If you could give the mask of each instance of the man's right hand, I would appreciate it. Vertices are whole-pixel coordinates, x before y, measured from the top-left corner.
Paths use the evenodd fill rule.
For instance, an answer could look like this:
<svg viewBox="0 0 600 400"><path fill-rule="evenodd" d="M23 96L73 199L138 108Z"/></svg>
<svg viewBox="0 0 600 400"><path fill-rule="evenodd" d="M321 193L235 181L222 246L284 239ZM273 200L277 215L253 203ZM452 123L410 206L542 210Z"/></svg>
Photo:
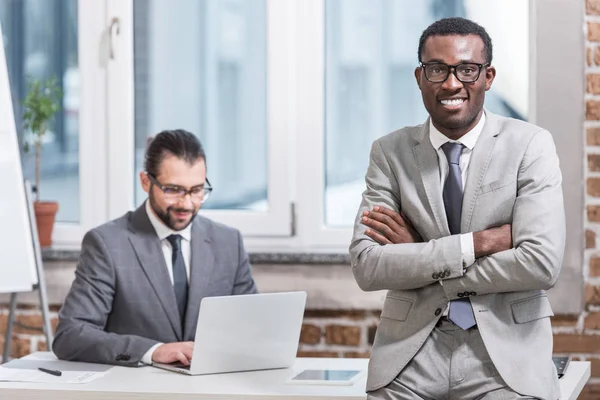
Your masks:
<svg viewBox="0 0 600 400"><path fill-rule="evenodd" d="M156 349L152 355L152 361L155 362L167 364L178 362L186 366L190 365L190 361L192 357L194 342L178 342L163 344Z"/></svg>
<svg viewBox="0 0 600 400"><path fill-rule="evenodd" d="M512 227L509 223L496 228L491 228L486 230L473 233L473 240L476 259L485 256L486 256L513 248L512 237Z"/></svg>

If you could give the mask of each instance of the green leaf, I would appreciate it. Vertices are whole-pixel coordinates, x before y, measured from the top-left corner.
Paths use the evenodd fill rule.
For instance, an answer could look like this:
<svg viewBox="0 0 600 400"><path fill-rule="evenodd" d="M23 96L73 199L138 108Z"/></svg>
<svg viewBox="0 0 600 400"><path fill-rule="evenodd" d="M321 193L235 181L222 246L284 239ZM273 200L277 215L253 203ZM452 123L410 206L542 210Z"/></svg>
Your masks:
<svg viewBox="0 0 600 400"><path fill-rule="evenodd" d="M46 80L39 80L28 77L28 83L29 89L23 103L24 107L23 120L24 128L30 131L37 136L36 141L42 143L42 138L46 132L45 128L49 126L49 122L54 118L56 113L60 110L61 106L62 91L58 85L56 77L54 76Z"/></svg>

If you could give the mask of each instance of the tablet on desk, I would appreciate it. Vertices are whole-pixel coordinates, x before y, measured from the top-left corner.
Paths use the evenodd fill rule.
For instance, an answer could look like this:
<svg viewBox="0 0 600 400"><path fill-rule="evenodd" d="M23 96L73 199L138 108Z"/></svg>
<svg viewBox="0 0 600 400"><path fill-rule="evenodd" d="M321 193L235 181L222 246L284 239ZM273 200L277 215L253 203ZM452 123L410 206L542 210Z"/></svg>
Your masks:
<svg viewBox="0 0 600 400"><path fill-rule="evenodd" d="M308 369L297 373L287 380L286 383L291 384L323 385L353 385L360 377L363 371L359 370L346 370L324 369Z"/></svg>

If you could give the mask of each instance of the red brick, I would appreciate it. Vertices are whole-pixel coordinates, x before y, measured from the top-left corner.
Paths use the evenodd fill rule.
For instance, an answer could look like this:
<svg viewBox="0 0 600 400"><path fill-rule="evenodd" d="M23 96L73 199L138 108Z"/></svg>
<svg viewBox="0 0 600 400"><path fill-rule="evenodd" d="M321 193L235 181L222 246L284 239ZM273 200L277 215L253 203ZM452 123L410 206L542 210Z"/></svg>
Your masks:
<svg viewBox="0 0 600 400"><path fill-rule="evenodd" d="M597 172L600 171L600 154L588 154L588 170L593 172Z"/></svg>
<svg viewBox="0 0 600 400"><path fill-rule="evenodd" d="M553 327L575 327L577 323L578 319L578 315L556 315L551 318L551 323Z"/></svg>
<svg viewBox="0 0 600 400"><path fill-rule="evenodd" d="M584 324L584 329L595 330L599 330L600 328L600 312L591 312L585 317Z"/></svg>
<svg viewBox="0 0 600 400"><path fill-rule="evenodd" d="M42 339L38 341L37 346L37 351L48 351L47 342L43 339Z"/></svg>
<svg viewBox="0 0 600 400"><path fill-rule="evenodd" d="M587 77L587 93L594 94L600 94L600 74L588 74Z"/></svg>
<svg viewBox="0 0 600 400"><path fill-rule="evenodd" d="M586 360L591 362L591 376L592 378L596 377L600 377L600 359L596 358L589 358L591 359Z"/></svg>
<svg viewBox="0 0 600 400"><path fill-rule="evenodd" d="M586 249L591 249L596 247L596 234L595 232L590 230L586 230L585 235L585 239Z"/></svg>
<svg viewBox="0 0 600 400"><path fill-rule="evenodd" d="M370 358L370 352L368 351L364 351L366 352L345 352L343 356L345 357L343 358Z"/></svg>
<svg viewBox="0 0 600 400"><path fill-rule="evenodd" d="M588 36L587 34L588 41L592 42L596 42L600 41L600 23L593 22L589 22L587 23L588 31Z"/></svg>
<svg viewBox="0 0 600 400"><path fill-rule="evenodd" d="M17 334L22 334L20 333L29 334L42 334L42 332L39 328L43 328L41 327L43 326L41 313L37 314L29 315L19 315L17 312L16 322L18 323L14 324L13 332ZM20 326L19 324L23 324L27 327ZM29 327L34 328L38 328L38 329L29 329Z"/></svg>
<svg viewBox="0 0 600 400"><path fill-rule="evenodd" d="M585 288L585 301L586 305L600 305L600 286L596 286L588 284L587 284Z"/></svg>
<svg viewBox="0 0 600 400"><path fill-rule="evenodd" d="M594 62L596 65L600 65L600 47L596 46L594 46L594 57L593 55Z"/></svg>
<svg viewBox="0 0 600 400"><path fill-rule="evenodd" d="M600 399L600 384L596 383L597 384L593 384L587 383L589 384L586 384L577 400L596 400Z"/></svg>
<svg viewBox="0 0 600 400"><path fill-rule="evenodd" d="M586 0L586 14L591 15L600 15L600 1L598 0Z"/></svg>
<svg viewBox="0 0 600 400"><path fill-rule="evenodd" d="M588 170L593 172L597 172L600 171L600 154L588 154Z"/></svg>
<svg viewBox="0 0 600 400"><path fill-rule="evenodd" d="M326 328L326 343L329 344L345 345L350 346L356 346L360 344L361 334L361 328L357 326L331 325L327 325Z"/></svg>
<svg viewBox="0 0 600 400"><path fill-rule="evenodd" d="M320 327L310 324L304 324L302 327L300 337L300 343L307 344L318 344L321 340L322 333Z"/></svg>
<svg viewBox="0 0 600 400"><path fill-rule="evenodd" d="M591 128L587 128L586 132L587 140L587 145L592 146L600 146L600 127L589 127Z"/></svg>
<svg viewBox="0 0 600 400"><path fill-rule="evenodd" d="M335 318L355 320L361 320L365 319L366 315L364 310L306 310L303 318Z"/></svg>
<svg viewBox="0 0 600 400"><path fill-rule="evenodd" d="M27 355L31 353L31 343L30 339L26 339L17 337L13 337L11 340L10 357L13 358L19 358ZM5 339L3 334L0 338L0 349L4 349L4 341Z"/></svg>
<svg viewBox="0 0 600 400"><path fill-rule="evenodd" d="M586 103L586 120L600 120L600 101L596 100L587 100Z"/></svg>
<svg viewBox="0 0 600 400"><path fill-rule="evenodd" d="M588 66L591 66L592 64L592 49L588 47L586 50L586 61Z"/></svg>
<svg viewBox="0 0 600 400"><path fill-rule="evenodd" d="M298 351L297 353L297 357L308 357L327 358L339 358L340 354L336 352L330 351Z"/></svg>
<svg viewBox="0 0 600 400"><path fill-rule="evenodd" d="M600 349L600 335L594 335L578 334L574 335L564 334L554 334L554 346L553 353L593 353Z"/></svg>
<svg viewBox="0 0 600 400"><path fill-rule="evenodd" d="M598 205L588 205L587 208L587 216L589 221L592 222L600 222L600 206Z"/></svg>
<svg viewBox="0 0 600 400"><path fill-rule="evenodd" d="M587 181L587 192L590 196L595 197L600 197L600 178L594 178L596 177L592 178L588 178Z"/></svg>
<svg viewBox="0 0 600 400"><path fill-rule="evenodd" d="M589 266L589 276L593 277L600 276L600 258L595 257L590 259Z"/></svg>

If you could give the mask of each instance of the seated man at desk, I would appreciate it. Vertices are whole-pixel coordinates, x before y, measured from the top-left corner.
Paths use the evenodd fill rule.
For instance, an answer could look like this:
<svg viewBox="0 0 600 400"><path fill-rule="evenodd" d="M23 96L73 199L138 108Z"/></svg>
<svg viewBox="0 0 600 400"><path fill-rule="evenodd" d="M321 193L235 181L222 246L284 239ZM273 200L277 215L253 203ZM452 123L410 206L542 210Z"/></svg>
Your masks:
<svg viewBox="0 0 600 400"><path fill-rule="evenodd" d="M60 359L133 366L158 362L165 363L180 362L187 366L191 358L200 303L203 297L257 293L240 232L196 215L212 189L207 179L206 158L202 145L194 135L183 130L160 132L148 145L145 160L145 171L140 173L141 184L149 198L136 210L91 230L84 237L74 282L59 313L59 321L52 349Z"/></svg>

